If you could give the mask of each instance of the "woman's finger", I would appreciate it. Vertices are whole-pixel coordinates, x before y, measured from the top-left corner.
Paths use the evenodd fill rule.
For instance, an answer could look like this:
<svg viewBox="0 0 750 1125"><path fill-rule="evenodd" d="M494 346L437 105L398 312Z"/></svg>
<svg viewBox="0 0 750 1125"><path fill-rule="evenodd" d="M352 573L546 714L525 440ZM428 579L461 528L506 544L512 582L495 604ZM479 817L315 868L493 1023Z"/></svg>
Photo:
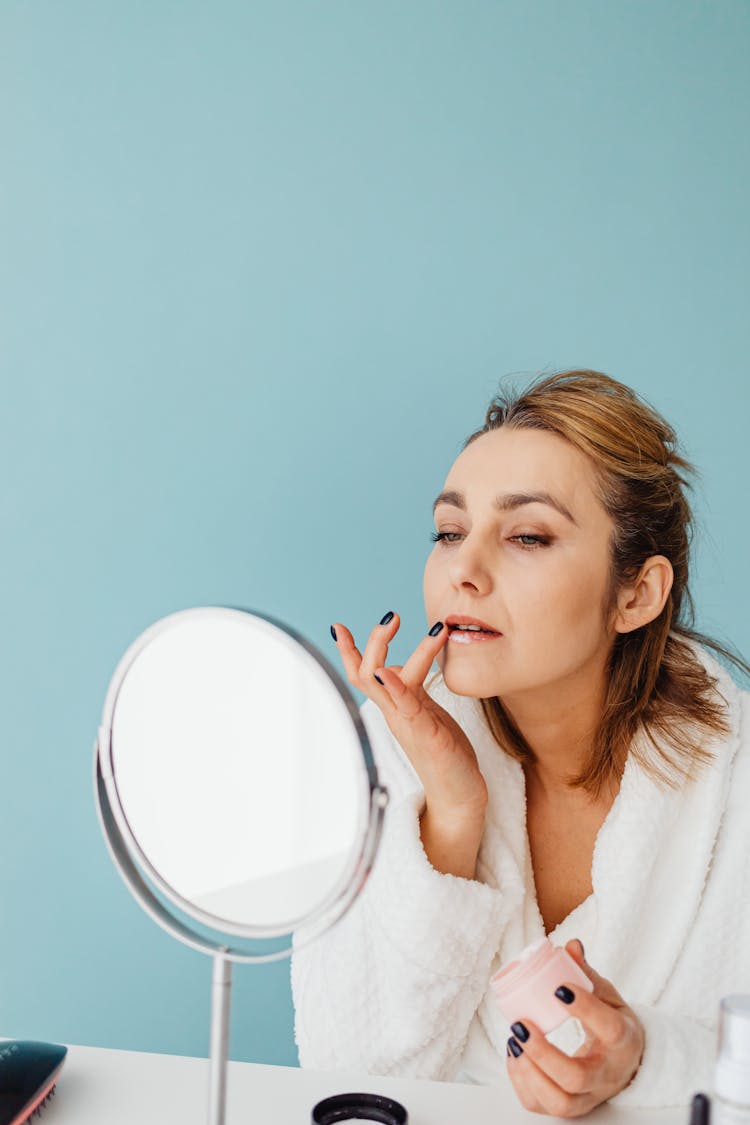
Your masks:
<svg viewBox="0 0 750 1125"><path fill-rule="evenodd" d="M361 661L360 675L363 680L373 677L375 670L386 663L388 654L388 647L400 627L400 616L393 611L388 611L374 627L368 638Z"/></svg>
<svg viewBox="0 0 750 1125"><path fill-rule="evenodd" d="M577 1017L588 1031L606 1047L616 1046L627 1034L629 1026L620 1007L616 1007L592 993L572 984L564 984L555 991L555 996L560 1002L561 1009L566 1009L569 1015Z"/></svg>
<svg viewBox="0 0 750 1125"><path fill-rule="evenodd" d="M363 675L362 669L363 661L362 655L355 645L351 632L343 624L336 622L333 627L336 633L336 643L348 682L360 690L380 706L382 710L390 711L394 710L394 706L387 692L379 685L372 675Z"/></svg>
<svg viewBox="0 0 750 1125"><path fill-rule="evenodd" d="M387 691L383 690L382 683L368 668L360 651L356 646L351 632L346 626L337 621L332 626L332 636L335 629L335 640L347 680L372 700L388 718L396 709ZM387 627L379 628L390 628L392 621L397 620L395 613L393 618L387 623ZM387 653L388 644L386 639L385 649Z"/></svg>
<svg viewBox="0 0 750 1125"><path fill-rule="evenodd" d="M568 941L564 947L566 951L582 969L585 969L585 952L583 944L581 940L577 938Z"/></svg>
<svg viewBox="0 0 750 1125"><path fill-rule="evenodd" d="M409 687L417 688L422 686L438 653L446 642L449 631L443 622L437 621L419 643L403 667L401 674L402 681Z"/></svg>
<svg viewBox="0 0 750 1125"><path fill-rule="evenodd" d="M516 1059L508 1046L507 1053L507 1072L518 1099L523 1108L530 1112L543 1112L543 1108L538 1102L536 1098L527 1085L525 1068L515 1066Z"/></svg>
<svg viewBox="0 0 750 1125"><path fill-rule="evenodd" d="M562 1090L570 1094L580 1094L591 1091L595 1087L598 1064L592 1063L585 1057L570 1057L550 1043L538 1027L527 1019L514 1023L511 1027L513 1037L526 1056L534 1061L539 1068Z"/></svg>
<svg viewBox="0 0 750 1125"><path fill-rule="evenodd" d="M336 621L331 627L331 632L334 639L348 679L353 683L358 676L362 660L362 655L355 645L353 636L346 626Z"/></svg>
<svg viewBox="0 0 750 1125"><path fill-rule="evenodd" d="M571 955L581 969L594 984L594 994L605 1002L615 1007L625 1007L626 1003L611 981L604 977L591 967L586 960L583 944L579 939L571 939L565 946L566 951Z"/></svg>
<svg viewBox="0 0 750 1125"><path fill-rule="evenodd" d="M555 1117L565 1118L581 1116L591 1108L592 1100L588 1093L571 1093L563 1089L523 1050L517 1057L513 1051L508 1059L508 1071L518 1090L523 1090L523 1105L535 1112L544 1112Z"/></svg>
<svg viewBox="0 0 750 1125"><path fill-rule="evenodd" d="M380 667L374 673L375 678L379 678L401 717L407 721L412 722L419 718L424 708L420 699L403 680L402 672L393 667L388 668ZM434 716L429 715L429 730L432 735L437 726Z"/></svg>
<svg viewBox="0 0 750 1125"><path fill-rule="evenodd" d="M403 682L402 674L394 669L382 667L376 670L376 674L380 679L397 714L397 718L409 731L409 743L414 747L427 747L426 754L427 758L453 747L453 740L450 730L436 718L434 711L424 705L424 693L419 694ZM417 749L418 756L422 756Z"/></svg>

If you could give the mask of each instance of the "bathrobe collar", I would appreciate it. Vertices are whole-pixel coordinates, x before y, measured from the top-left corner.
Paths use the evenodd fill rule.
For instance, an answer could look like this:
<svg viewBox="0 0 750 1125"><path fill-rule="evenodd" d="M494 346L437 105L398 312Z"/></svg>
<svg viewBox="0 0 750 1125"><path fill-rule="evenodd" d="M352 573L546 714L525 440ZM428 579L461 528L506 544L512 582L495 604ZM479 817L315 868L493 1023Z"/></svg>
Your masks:
<svg viewBox="0 0 750 1125"><path fill-rule="evenodd" d="M648 776L629 754L618 794L597 836L592 863L593 895L573 911L548 936L558 946L581 934L577 930L585 917L587 961L633 1002L655 1004L664 988L695 918L727 799L732 761L739 742L740 695L730 676L701 646L694 649L713 677L728 706L729 734L706 743L716 757L694 780L671 790ZM478 701L450 693L440 676L430 687L430 695L456 718L474 747L490 793L485 834L478 861L477 878L502 892L511 931L498 936L506 957L545 935L535 894L526 826L525 780L522 766L499 748L487 726ZM650 950L647 958L631 956L635 948Z"/></svg>

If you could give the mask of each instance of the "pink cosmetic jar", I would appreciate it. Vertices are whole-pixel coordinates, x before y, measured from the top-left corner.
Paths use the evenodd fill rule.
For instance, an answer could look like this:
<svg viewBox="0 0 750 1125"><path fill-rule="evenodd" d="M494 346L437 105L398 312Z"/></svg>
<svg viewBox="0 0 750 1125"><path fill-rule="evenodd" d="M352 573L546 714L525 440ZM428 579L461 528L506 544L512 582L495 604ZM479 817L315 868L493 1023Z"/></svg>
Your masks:
<svg viewBox="0 0 750 1125"><path fill-rule="evenodd" d="M509 1024L526 1019L533 1021L552 1043L567 1054L572 1055L585 1042L585 1033L579 1020L571 1016L565 1005L553 994L560 985L569 984L589 992L593 991L593 984L564 948L554 946L546 937L527 947L515 958L502 967L491 979L490 985L503 1015Z"/></svg>

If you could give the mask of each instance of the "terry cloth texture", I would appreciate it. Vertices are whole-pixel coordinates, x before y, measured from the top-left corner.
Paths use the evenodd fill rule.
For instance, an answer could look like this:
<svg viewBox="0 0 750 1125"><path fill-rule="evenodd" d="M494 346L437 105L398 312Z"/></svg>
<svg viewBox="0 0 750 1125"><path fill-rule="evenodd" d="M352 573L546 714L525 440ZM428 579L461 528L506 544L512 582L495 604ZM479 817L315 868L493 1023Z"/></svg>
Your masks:
<svg viewBox="0 0 750 1125"><path fill-rule="evenodd" d="M537 903L526 827L525 782L522 767L496 746L477 701L452 694L439 676L429 688L431 696L460 723L475 749L491 797L474 881L436 872L422 849L418 823L425 796L418 778L376 706L368 699L361 709L381 777L390 794L383 836L373 871L358 901L330 932L292 956L296 1040L302 1067L359 1069L374 1074L506 1084L506 1043L510 1032L488 987L491 976L524 947L545 935ZM548 935L557 946L576 936L584 942L588 964L612 982L643 1023L647 1040L642 1064L632 1083L611 1101L616 1104L653 1108L687 1103L694 1091L711 1087L719 999L729 992L750 992L750 698L704 649L695 647L728 704L730 734L709 744L716 758L691 781L671 790L650 779L629 755L617 797L597 836L592 863L593 894Z"/></svg>

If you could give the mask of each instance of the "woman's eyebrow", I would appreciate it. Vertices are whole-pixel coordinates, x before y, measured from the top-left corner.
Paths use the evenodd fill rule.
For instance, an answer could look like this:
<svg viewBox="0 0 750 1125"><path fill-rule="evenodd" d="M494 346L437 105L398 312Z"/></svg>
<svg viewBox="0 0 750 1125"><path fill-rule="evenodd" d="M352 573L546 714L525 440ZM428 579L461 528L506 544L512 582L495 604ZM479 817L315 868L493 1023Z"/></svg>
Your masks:
<svg viewBox="0 0 750 1125"><path fill-rule="evenodd" d="M550 506L576 526L577 522L567 507L558 499L546 491L511 493L500 494L494 498L493 506L500 511L509 511L529 504L540 503ZM450 490L439 493L433 504L433 514L439 504L447 504L466 511L466 503L464 494L458 491Z"/></svg>

